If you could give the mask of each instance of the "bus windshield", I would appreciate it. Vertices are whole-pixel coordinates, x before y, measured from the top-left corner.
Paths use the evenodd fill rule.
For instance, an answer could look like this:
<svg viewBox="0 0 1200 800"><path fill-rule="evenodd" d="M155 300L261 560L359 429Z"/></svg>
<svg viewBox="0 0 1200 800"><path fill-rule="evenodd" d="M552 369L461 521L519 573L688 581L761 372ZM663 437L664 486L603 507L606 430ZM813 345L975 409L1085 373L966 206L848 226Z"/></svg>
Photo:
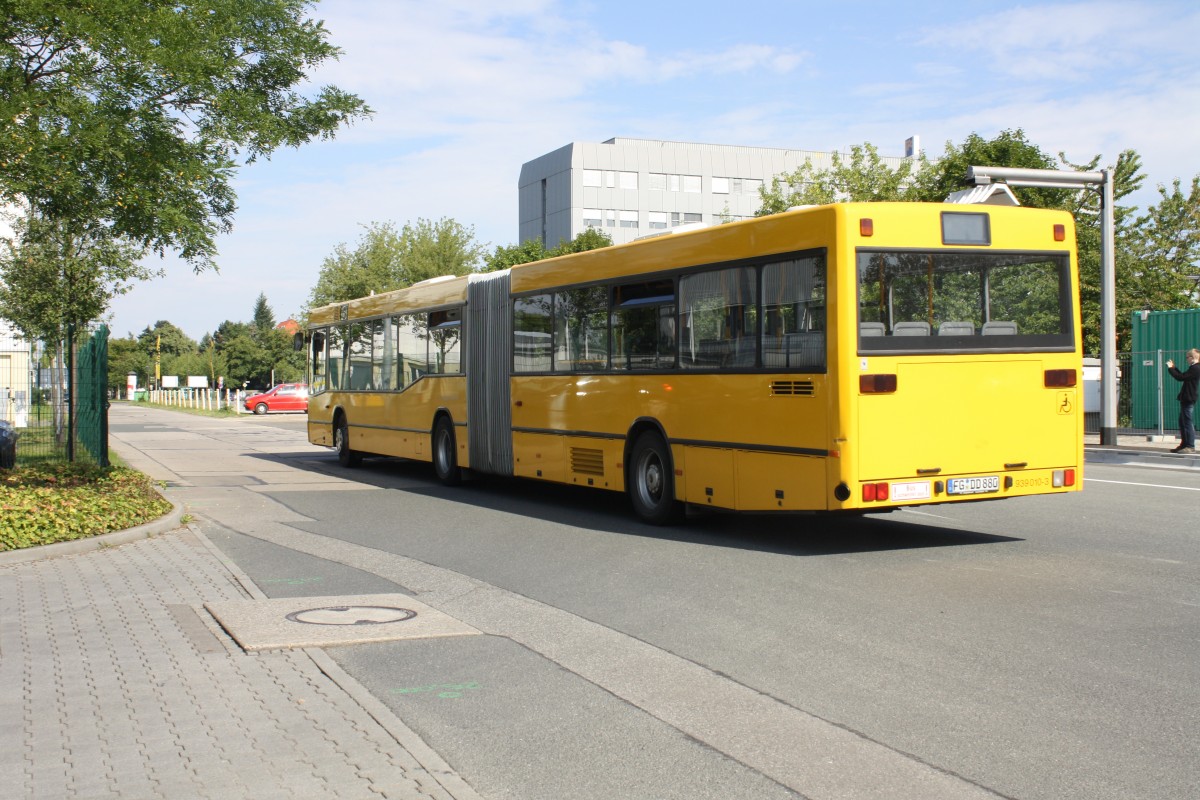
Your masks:
<svg viewBox="0 0 1200 800"><path fill-rule="evenodd" d="M857 255L858 281L859 352L1066 351L1075 347L1068 254L890 250L860 250Z"/></svg>

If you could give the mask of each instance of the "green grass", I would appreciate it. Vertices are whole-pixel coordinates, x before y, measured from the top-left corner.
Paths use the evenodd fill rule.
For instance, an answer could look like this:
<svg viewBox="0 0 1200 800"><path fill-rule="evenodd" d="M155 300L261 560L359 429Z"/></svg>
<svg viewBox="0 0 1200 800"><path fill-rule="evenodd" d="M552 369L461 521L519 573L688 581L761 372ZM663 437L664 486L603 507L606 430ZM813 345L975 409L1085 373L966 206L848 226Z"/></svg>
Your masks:
<svg viewBox="0 0 1200 800"><path fill-rule="evenodd" d="M148 477L125 466L102 467L84 463L27 463L22 462L12 471L0 471L0 551L11 550L85 538L131 527L159 518L171 511L172 505L159 494Z"/></svg>

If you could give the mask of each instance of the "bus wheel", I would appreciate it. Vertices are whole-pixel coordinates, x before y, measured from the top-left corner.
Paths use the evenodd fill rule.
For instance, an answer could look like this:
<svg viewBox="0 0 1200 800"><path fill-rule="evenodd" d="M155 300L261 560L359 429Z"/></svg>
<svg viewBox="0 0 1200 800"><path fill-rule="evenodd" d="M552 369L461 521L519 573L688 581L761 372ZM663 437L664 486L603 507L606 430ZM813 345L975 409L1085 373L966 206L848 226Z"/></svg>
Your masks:
<svg viewBox="0 0 1200 800"><path fill-rule="evenodd" d="M455 436L452 424L448 418L442 416L435 426L432 442L432 455L435 472L439 481L448 486L454 486L461 483L461 473L457 465Z"/></svg>
<svg viewBox="0 0 1200 800"><path fill-rule="evenodd" d="M334 430L334 446L336 450L339 462L343 467L352 468L359 466L362 460L362 454L351 449L349 443L348 424L344 415L339 415Z"/></svg>
<svg viewBox="0 0 1200 800"><path fill-rule="evenodd" d="M682 505L675 500L672 462L669 449L660 435L651 430L641 434L636 441L633 449L628 478L628 492L635 512L643 521L657 525L673 524L681 517Z"/></svg>

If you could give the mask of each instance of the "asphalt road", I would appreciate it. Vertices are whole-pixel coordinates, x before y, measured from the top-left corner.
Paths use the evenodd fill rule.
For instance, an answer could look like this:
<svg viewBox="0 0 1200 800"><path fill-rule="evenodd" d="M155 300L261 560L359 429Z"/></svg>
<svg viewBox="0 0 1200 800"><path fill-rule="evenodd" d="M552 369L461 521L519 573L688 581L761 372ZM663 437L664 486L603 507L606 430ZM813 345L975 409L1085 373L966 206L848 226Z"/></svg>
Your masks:
<svg viewBox="0 0 1200 800"><path fill-rule="evenodd" d="M636 523L621 496L517 481L486 480L444 489L426 466L384 459L344 472L329 451L303 444L303 417L267 417L204 424L198 454L255 454L264 439L287 444L213 482L195 496L194 510L204 532L272 597L407 592L491 635L333 648L329 654L400 716L487 798L560 798L1005 797L1033 800L1200 797L1200 535L1194 516L1200 473L1088 464L1084 493L940 507L851 520L821 516L703 516L666 530ZM244 479L272 510L270 524L235 508L232 491ZM280 464L333 483L318 491L278 477Z"/></svg>

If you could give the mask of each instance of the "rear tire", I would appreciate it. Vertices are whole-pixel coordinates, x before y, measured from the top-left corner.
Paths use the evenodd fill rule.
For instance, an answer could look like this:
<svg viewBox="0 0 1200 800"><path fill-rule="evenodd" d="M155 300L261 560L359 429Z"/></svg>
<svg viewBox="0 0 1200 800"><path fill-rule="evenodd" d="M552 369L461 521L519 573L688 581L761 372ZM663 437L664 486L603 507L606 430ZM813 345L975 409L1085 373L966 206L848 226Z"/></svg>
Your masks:
<svg viewBox="0 0 1200 800"><path fill-rule="evenodd" d="M436 476L443 485L450 486L456 486L460 484L462 479L461 472L457 465L456 439L452 423L447 417L441 417L436 424L433 433L431 447L433 464Z"/></svg>
<svg viewBox="0 0 1200 800"><path fill-rule="evenodd" d="M683 506L675 499L673 465L669 448L661 436L652 430L641 434L635 442L629 466L627 489L634 510L638 517L645 522L656 525L674 524L682 517Z"/></svg>
<svg viewBox="0 0 1200 800"><path fill-rule="evenodd" d="M362 460L362 454L350 449L349 442L348 424L345 415L339 415L335 424L334 433L334 445L337 452L339 462L343 467L350 468L358 467Z"/></svg>

